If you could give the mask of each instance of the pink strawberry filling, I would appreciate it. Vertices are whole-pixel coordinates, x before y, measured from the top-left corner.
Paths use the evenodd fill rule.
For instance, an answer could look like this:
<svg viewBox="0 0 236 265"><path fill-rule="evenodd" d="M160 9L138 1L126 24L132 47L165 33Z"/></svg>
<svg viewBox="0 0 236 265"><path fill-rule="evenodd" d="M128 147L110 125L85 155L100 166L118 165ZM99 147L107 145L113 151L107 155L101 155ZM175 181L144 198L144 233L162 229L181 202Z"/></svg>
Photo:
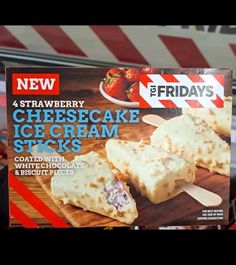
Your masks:
<svg viewBox="0 0 236 265"><path fill-rule="evenodd" d="M129 195L121 183L122 182L116 181L115 183L108 188L106 189L107 195L107 199L108 203L114 206L118 211L122 211L124 208L128 203L130 199Z"/></svg>

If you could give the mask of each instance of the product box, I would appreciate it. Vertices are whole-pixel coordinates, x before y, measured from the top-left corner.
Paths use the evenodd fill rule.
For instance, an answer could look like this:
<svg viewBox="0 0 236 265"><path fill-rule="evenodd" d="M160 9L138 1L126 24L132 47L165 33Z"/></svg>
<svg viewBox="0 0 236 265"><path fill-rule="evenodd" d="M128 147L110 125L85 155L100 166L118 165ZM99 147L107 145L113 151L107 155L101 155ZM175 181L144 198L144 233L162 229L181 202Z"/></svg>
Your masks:
<svg viewBox="0 0 236 265"><path fill-rule="evenodd" d="M29 228L44 227L113 227L134 226L157 227L161 225L214 225L228 223L230 171L230 148L232 101L232 90L231 85L232 73L230 69L210 69L114 68L7 68L6 73L8 132L8 155L11 227L22 226Z"/></svg>

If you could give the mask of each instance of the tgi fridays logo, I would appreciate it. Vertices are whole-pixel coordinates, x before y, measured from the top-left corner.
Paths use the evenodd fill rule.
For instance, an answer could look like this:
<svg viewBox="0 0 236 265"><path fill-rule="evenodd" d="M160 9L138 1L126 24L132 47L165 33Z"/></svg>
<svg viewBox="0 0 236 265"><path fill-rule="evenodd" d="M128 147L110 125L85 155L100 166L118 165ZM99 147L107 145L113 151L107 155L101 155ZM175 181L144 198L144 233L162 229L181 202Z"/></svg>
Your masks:
<svg viewBox="0 0 236 265"><path fill-rule="evenodd" d="M224 75L200 75L170 74L149 74L145 75L140 75L140 108L224 108Z"/></svg>

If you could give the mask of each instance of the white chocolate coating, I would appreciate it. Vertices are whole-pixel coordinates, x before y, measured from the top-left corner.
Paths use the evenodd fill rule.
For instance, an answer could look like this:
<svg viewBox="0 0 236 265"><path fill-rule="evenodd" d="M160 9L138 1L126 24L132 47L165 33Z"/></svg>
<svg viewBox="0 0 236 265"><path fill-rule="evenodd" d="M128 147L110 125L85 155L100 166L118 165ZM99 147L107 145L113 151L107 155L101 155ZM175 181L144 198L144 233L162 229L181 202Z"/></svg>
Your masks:
<svg viewBox="0 0 236 265"><path fill-rule="evenodd" d="M221 174L229 176L230 174L230 146L223 140L201 119L187 115L184 115L173 118L163 123L160 127L155 130L151 137L151 144L166 151L178 154L179 155L190 161L194 161L196 165L206 168L213 172L217 172Z"/></svg>
<svg viewBox="0 0 236 265"><path fill-rule="evenodd" d="M110 162L125 175L130 182L132 182L135 187L142 195L147 197L152 203L159 203L175 196L182 191L174 182L179 179L184 179L192 184L195 179L195 168L194 164L187 161L175 154L169 153L150 145L146 145L140 142L125 141L112 139L107 141L106 146L107 157Z"/></svg>
<svg viewBox="0 0 236 265"><path fill-rule="evenodd" d="M130 194L127 186L123 183L117 180L115 174L116 172L112 169L107 160L102 158L97 152L91 152L84 155L76 156L74 160L70 163L84 163L86 167L74 169L74 173L72 176L54 175L51 181L51 190L54 197L60 200L65 204L69 204L110 217L122 222L129 224L133 223L138 215L135 202ZM112 192L113 188L121 190L121 194L126 196L127 201L124 203L123 197L116 196L115 192ZM116 199L124 205L118 208L107 201Z"/></svg>
<svg viewBox="0 0 236 265"><path fill-rule="evenodd" d="M183 109L183 114L189 114L192 116L203 119L213 130L219 134L228 137L232 136L231 135L231 129L232 109L232 97L225 97L224 104L224 108L189 108Z"/></svg>

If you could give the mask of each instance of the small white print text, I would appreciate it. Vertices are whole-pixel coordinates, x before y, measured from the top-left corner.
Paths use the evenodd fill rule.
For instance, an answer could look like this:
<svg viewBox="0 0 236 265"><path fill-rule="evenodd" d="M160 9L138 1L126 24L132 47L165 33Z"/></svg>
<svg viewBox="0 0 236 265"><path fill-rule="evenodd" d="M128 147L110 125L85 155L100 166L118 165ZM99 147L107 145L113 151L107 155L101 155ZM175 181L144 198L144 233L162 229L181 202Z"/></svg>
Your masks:
<svg viewBox="0 0 236 265"><path fill-rule="evenodd" d="M40 101L32 100L22 100L18 101L14 101L13 104L14 107L19 108L17 107L24 108L84 108L84 105L85 101L77 101L71 100L73 101L67 100L59 100L61 101L55 100L38 100Z"/></svg>
<svg viewBox="0 0 236 265"><path fill-rule="evenodd" d="M49 175L51 176L55 174L66 175L72 175L75 168L85 168L88 166L86 162L81 161L83 162L68 163L64 158L65 157L53 157L48 156L38 157L33 157L27 156L25 157L21 156L17 156L14 158L15 164L15 172L14 172L16 176L22 175L27 176L40 176Z"/></svg>
<svg viewBox="0 0 236 265"><path fill-rule="evenodd" d="M203 211L202 209L201 216L198 217L197 220L210 220L208 221L215 220L223 220L223 209L204 209Z"/></svg>

